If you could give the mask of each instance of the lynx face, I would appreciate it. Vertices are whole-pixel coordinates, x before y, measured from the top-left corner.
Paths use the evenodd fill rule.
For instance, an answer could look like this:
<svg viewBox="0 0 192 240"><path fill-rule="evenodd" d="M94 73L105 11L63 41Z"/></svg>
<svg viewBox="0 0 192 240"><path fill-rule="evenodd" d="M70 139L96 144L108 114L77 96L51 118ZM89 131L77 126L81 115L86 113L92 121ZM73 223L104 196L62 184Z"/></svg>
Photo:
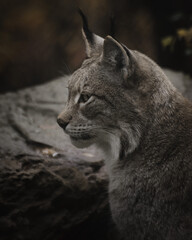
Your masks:
<svg viewBox="0 0 192 240"><path fill-rule="evenodd" d="M122 54L126 54L121 45L109 36L105 41L103 51L94 54L83 62L82 66L72 75L68 85L69 95L67 104L64 110L58 117L58 123L70 137L73 144L77 147L87 147L94 143L104 146L113 144L114 141L119 143L122 141L127 142L127 151L130 152L134 150L138 143L140 135L139 126L137 123L140 117L140 113L136 106L136 102L132 95L132 90L125 88L124 79L129 74L125 66L128 62L128 57L124 59ZM119 68L118 64L123 64ZM119 152L121 147L119 146ZM110 47L110 49L105 49ZM131 68L129 70L131 73Z"/></svg>
<svg viewBox="0 0 192 240"><path fill-rule="evenodd" d="M105 135L110 133L112 134L116 131L117 127L116 121L117 117L117 111L114 105L113 100L113 88L106 90L103 88L108 87L103 85L102 79L100 79L97 73L102 70L100 65L95 63L93 67L90 60L86 60L80 69L75 72L72 76L69 82L69 96L67 104L65 110L61 113L59 117L60 121L64 121L65 123L64 129L67 134L69 134L73 144L78 147L86 147L96 142ZM107 94L104 93L107 91Z"/></svg>
<svg viewBox="0 0 192 240"><path fill-rule="evenodd" d="M163 91L165 84L167 89L172 89L161 70L157 67L155 63L145 56L137 52L129 50L111 37L109 36L104 39L91 33L87 33L88 29L84 29L84 37L86 45L87 58L82 65L71 77L69 84L69 95L67 104L64 110L58 117L58 123L70 137L73 144L77 147L83 148L95 143L106 150L115 148L117 153L125 155L134 151L139 144L142 134L147 124L151 124L149 120L154 109L158 107L158 100L162 105L169 93ZM158 84L155 80L157 74L164 77L159 77ZM149 71L151 76L146 75ZM155 71L152 69L155 65Z"/></svg>

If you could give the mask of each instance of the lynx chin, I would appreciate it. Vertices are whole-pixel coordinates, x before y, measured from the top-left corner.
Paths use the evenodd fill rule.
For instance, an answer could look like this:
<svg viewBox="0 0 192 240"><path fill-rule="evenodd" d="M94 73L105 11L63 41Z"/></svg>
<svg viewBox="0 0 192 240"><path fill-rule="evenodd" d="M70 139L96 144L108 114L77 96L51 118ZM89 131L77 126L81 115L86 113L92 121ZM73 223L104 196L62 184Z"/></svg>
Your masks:
<svg viewBox="0 0 192 240"><path fill-rule="evenodd" d="M192 240L192 104L179 93L167 78L159 66L146 56L136 51L131 50L116 40L109 36L104 39L94 34L89 29L85 17L83 16L84 21L83 32L86 48L87 57L80 68L73 73L69 82L69 95L67 105L57 118L58 123L70 137L72 144L79 148L83 148L95 144L105 153L105 160L109 177L109 200L113 219L120 233L125 240Z"/></svg>

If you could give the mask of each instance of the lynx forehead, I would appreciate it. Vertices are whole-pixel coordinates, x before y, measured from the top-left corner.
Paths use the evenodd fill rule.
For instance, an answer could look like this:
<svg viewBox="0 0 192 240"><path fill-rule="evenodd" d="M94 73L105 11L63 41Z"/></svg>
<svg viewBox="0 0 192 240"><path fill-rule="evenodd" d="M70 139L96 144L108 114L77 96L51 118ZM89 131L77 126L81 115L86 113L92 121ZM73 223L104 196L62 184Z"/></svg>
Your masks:
<svg viewBox="0 0 192 240"><path fill-rule="evenodd" d="M58 117L58 123L70 137L72 144L80 148L96 144L105 154L105 161L109 178L109 199L113 219L124 239L129 240L192 240L192 234L192 140L192 105L176 91L159 66L146 56L136 51L130 50L122 44L109 36L104 39L90 32L86 20L83 14L84 23L83 34L86 46L87 58L82 65L71 77L69 84L69 97L65 108Z"/></svg>

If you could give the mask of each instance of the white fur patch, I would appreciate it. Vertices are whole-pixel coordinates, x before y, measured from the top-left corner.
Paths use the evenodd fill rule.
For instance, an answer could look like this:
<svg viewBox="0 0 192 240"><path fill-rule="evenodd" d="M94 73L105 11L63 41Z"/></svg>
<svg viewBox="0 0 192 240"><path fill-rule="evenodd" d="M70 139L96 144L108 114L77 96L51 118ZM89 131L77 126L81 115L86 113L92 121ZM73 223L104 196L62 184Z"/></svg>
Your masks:
<svg viewBox="0 0 192 240"><path fill-rule="evenodd" d="M103 46L104 40L103 38L95 34L93 34L94 36L95 44L99 46Z"/></svg>
<svg viewBox="0 0 192 240"><path fill-rule="evenodd" d="M80 96L80 94L78 92L74 99L75 104L77 104L79 100Z"/></svg>
<svg viewBox="0 0 192 240"><path fill-rule="evenodd" d="M141 134L139 128L140 127L135 126L131 128L126 122L126 124L121 122L119 122L120 127L126 134L128 139L129 145L127 152L128 153L132 153L136 148L139 144L139 142Z"/></svg>
<svg viewBox="0 0 192 240"><path fill-rule="evenodd" d="M98 143L96 144L99 149L101 149L104 155L104 158L106 162L107 171L109 175L111 175L110 174L112 167L117 160L119 159L120 149L120 140L118 136L111 134L105 134L102 136L100 136L99 140L98 138Z"/></svg>

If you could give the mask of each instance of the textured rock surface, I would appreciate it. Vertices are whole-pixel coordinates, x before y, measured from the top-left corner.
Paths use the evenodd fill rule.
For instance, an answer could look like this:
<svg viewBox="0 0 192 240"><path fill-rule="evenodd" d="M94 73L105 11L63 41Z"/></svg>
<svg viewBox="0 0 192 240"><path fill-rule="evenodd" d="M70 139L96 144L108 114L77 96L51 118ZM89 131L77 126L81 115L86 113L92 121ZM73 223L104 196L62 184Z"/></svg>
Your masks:
<svg viewBox="0 0 192 240"><path fill-rule="evenodd" d="M99 239L118 239L111 221L108 203L107 188L107 177L103 163L99 154L94 148L81 150L74 148L70 143L67 137L56 124L56 117L63 107L67 98L67 91L66 87L68 76L41 86L31 88L14 93L8 93L0 96L0 207L0 240L38 240L42 239L46 240ZM186 96L192 100L192 81L181 73L176 73L169 70L164 70L178 89Z"/></svg>
<svg viewBox="0 0 192 240"><path fill-rule="evenodd" d="M70 161L64 157L61 159L43 158L31 156L26 156L15 159L7 158L1 159L0 186L0 239L20 240L21 239L25 240L55 239L107 239L110 216L108 206L106 186L107 188L107 179L103 167L103 161L90 163L77 159Z"/></svg>
<svg viewBox="0 0 192 240"><path fill-rule="evenodd" d="M192 100L192 80L189 76L184 74L181 72L176 72L168 69L164 69L165 74L166 74L173 84L184 96L190 100Z"/></svg>
<svg viewBox="0 0 192 240"><path fill-rule="evenodd" d="M0 96L0 181L0 240L30 240L34 239L38 240L42 239L46 240L81 239L114 239L110 235L111 231L108 231L111 225L111 221L108 203L107 190L107 177L104 169L103 162L93 148L82 150L78 150L70 144L69 140L56 123L56 117L63 107L67 97L67 91L66 87L68 76L54 81L48 84L23 90L16 93L8 93Z"/></svg>

